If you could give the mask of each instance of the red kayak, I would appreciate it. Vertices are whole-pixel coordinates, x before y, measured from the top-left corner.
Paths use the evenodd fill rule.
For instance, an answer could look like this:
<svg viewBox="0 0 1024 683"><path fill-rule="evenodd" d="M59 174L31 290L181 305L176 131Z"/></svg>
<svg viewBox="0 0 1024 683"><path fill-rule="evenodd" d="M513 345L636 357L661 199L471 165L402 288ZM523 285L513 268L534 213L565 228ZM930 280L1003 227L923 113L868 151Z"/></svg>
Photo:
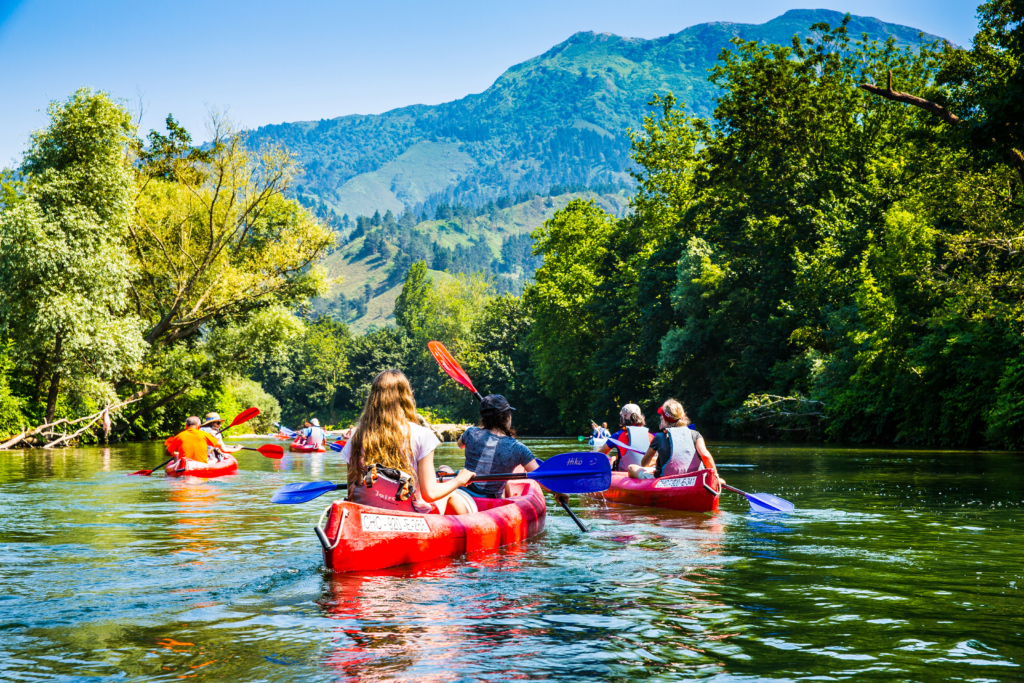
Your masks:
<svg viewBox="0 0 1024 683"><path fill-rule="evenodd" d="M526 540L543 530L546 517L546 503L540 486L532 479L510 482L512 497L499 499L476 498L479 512L461 515L421 514L370 507L341 500L334 501L325 511L315 529L323 547L325 565L330 571L343 572L380 569L497 548ZM328 521L321 526L325 515Z"/></svg>
<svg viewBox="0 0 1024 683"><path fill-rule="evenodd" d="M205 478L211 478L233 474L238 470L238 462L232 455L224 454L220 463L211 457L209 463L203 463L189 459L174 460L165 467L166 476L175 477L191 476Z"/></svg>
<svg viewBox="0 0 1024 683"><path fill-rule="evenodd" d="M633 479L623 472L612 472L611 486L604 492L585 494L594 497L600 497L613 502L639 506L698 512L718 511L720 487L715 473L707 468L693 472L655 479Z"/></svg>
<svg viewBox="0 0 1024 683"><path fill-rule="evenodd" d="M323 443L318 446L313 444L301 443L297 440L290 443L289 450L292 452L308 453L319 452L326 452L326 445Z"/></svg>

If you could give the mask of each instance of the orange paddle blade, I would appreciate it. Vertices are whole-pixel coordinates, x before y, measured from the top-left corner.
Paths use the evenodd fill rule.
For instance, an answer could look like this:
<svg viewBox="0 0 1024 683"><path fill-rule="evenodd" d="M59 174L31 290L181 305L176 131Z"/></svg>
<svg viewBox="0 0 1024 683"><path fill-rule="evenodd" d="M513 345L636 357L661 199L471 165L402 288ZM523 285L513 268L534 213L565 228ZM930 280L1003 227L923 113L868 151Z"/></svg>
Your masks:
<svg viewBox="0 0 1024 683"><path fill-rule="evenodd" d="M468 376L451 355L442 343L435 341L428 342L428 349L444 371L452 378L478 396L479 393Z"/></svg>

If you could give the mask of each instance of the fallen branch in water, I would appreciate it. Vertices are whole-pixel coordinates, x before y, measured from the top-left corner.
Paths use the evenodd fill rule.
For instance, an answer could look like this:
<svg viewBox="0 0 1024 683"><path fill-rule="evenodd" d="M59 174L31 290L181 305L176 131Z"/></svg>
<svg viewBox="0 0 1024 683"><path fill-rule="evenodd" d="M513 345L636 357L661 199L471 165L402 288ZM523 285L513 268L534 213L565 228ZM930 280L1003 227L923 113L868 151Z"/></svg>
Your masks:
<svg viewBox="0 0 1024 683"><path fill-rule="evenodd" d="M805 398L799 395L785 396L762 394L751 394L741 406L730 414L729 423L739 427L764 422L767 429L789 432L810 431L816 428L821 421L828 417L824 411L825 405L822 401Z"/></svg>
<svg viewBox="0 0 1024 683"><path fill-rule="evenodd" d="M22 443L31 447L35 445L26 440L38 436L51 438L57 435L55 428L62 425L70 426L85 422L85 426L70 434L62 434L55 440L46 442L42 447L48 449L75 438L89 430L98 421L123 408L144 398L147 392L137 392L117 404L110 405L93 414L71 420L64 418L44 424L32 429L24 430L18 435L0 445L0 450L5 450Z"/></svg>

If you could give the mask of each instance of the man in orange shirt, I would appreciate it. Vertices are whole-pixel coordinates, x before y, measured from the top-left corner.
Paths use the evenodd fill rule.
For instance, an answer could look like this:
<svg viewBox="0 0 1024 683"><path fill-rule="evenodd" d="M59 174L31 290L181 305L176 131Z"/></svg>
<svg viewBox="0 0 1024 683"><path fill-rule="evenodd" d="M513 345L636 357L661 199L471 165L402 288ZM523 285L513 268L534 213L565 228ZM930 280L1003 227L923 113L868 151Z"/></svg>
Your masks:
<svg viewBox="0 0 1024 683"><path fill-rule="evenodd" d="M220 448L217 440L209 434L199 429L201 422L200 417L192 416L186 419L185 430L165 441L165 447L170 455L176 454L181 458L191 459L203 463L208 463L207 447Z"/></svg>

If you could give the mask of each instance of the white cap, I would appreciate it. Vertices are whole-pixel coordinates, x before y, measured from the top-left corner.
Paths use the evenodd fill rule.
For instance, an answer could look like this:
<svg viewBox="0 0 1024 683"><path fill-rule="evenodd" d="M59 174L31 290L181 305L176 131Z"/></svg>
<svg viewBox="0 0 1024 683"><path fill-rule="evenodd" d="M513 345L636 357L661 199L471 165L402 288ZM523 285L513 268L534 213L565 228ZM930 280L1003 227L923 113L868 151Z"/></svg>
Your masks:
<svg viewBox="0 0 1024 683"><path fill-rule="evenodd" d="M313 426L317 426L318 428L320 426L319 422L317 418L312 418L311 421L310 421Z"/></svg>
<svg viewBox="0 0 1024 683"><path fill-rule="evenodd" d="M624 418L631 415L642 416L642 412L639 406L632 403L630 403L623 406L620 412L620 416Z"/></svg>

